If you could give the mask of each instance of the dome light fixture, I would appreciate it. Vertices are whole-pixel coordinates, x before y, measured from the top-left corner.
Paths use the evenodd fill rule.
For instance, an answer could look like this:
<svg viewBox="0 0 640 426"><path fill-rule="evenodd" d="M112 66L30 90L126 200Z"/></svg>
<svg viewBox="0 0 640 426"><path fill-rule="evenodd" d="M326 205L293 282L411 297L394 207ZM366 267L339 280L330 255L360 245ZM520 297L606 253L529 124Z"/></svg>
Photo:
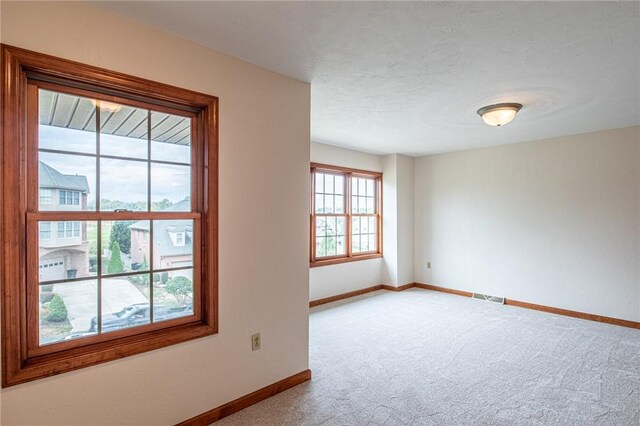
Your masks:
<svg viewBox="0 0 640 426"><path fill-rule="evenodd" d="M522 108L522 104L516 103L501 103L487 106L480 108L477 112L482 118L485 124L492 126L502 126L511 122L515 117L518 111Z"/></svg>

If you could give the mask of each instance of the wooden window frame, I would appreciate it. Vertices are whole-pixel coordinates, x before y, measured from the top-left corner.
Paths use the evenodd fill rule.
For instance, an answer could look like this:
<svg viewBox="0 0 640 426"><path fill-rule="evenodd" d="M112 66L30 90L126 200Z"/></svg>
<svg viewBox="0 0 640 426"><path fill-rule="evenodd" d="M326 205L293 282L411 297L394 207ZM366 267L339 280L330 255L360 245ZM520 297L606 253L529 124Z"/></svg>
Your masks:
<svg viewBox="0 0 640 426"><path fill-rule="evenodd" d="M0 104L2 131L0 135L0 190L2 205L0 210L1 244L0 266L2 317L2 388L149 351L218 333L218 97L211 96L151 81L6 45L1 45L1 93ZM45 346L34 347L34 317L37 313L38 289L26 281L38 271L38 261L27 261L27 247L37 246L38 226L26 226L45 213L36 211L39 198L37 173L29 156L33 154L33 135L37 135L38 123L28 122L27 117L33 115L34 102L26 102L33 94L32 81L66 86L70 91L99 93L100 100L115 102L125 99L131 105L151 106L158 111L179 110L192 115L193 148L192 155L192 187L195 195L190 214L194 220L194 281L199 280L200 286L194 285L194 315L176 319ZM127 212L132 219L157 219L155 212ZM101 220L125 220L120 212L98 212ZM95 220L96 212L73 212L75 220ZM56 220L56 212L48 212L45 220ZM68 220L69 213L59 213L60 219ZM173 219L168 211L159 219Z"/></svg>
<svg viewBox="0 0 640 426"><path fill-rule="evenodd" d="M382 173L317 163L311 163L310 170L310 180L311 184L310 199L310 267L318 267L383 257L382 242ZM316 227L315 223L317 215L315 211L315 178L316 172L323 172L344 175L345 186L344 190L345 198L345 213L329 215L334 216L346 217L346 253L342 255L317 258L316 253ZM351 210L351 177L362 177L376 180L376 215L366 214L353 214ZM377 220L377 247L375 251L356 253L352 253L352 220L353 216L375 216Z"/></svg>

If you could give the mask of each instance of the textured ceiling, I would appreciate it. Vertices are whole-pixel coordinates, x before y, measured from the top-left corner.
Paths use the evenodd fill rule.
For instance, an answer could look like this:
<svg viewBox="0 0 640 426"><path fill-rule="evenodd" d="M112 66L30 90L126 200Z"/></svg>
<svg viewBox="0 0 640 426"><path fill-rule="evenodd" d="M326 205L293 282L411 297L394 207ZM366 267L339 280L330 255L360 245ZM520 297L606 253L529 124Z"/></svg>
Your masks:
<svg viewBox="0 0 640 426"><path fill-rule="evenodd" d="M640 124L640 4L636 2L621 3L593 2L505 2L451 3L430 2L123 2L97 2L93 4L263 67L312 83L312 140L375 153L399 153L417 155L451 151L636 125ZM504 101L521 103L525 106L512 123L502 128L487 127L475 113L480 106Z"/></svg>

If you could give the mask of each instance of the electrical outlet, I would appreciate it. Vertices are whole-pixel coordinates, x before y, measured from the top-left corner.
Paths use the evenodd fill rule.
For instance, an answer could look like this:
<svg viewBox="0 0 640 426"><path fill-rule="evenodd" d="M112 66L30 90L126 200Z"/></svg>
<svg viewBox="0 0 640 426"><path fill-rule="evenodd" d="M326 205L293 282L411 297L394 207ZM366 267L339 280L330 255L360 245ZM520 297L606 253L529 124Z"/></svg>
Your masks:
<svg viewBox="0 0 640 426"><path fill-rule="evenodd" d="M256 333L251 336L251 341L252 351L255 351L261 349L261 340L260 333Z"/></svg>
<svg viewBox="0 0 640 426"><path fill-rule="evenodd" d="M427 263L427 268L430 269L431 269L431 263L429 260Z"/></svg>

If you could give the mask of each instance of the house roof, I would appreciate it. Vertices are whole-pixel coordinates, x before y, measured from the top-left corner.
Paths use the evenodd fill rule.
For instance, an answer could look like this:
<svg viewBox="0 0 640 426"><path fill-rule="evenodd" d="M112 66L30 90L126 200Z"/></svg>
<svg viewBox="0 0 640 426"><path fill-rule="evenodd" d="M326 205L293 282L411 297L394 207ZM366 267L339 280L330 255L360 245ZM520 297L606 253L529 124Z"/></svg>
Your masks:
<svg viewBox="0 0 640 426"><path fill-rule="evenodd" d="M40 160L39 165L39 184L40 188L66 189L73 190L77 190L86 193L90 193L88 182L86 176L80 175L64 175Z"/></svg>
<svg viewBox="0 0 640 426"><path fill-rule="evenodd" d="M178 231L188 227L192 222L189 220L156 220L154 226L154 250L161 257L188 255L192 254L192 240L189 232L185 232L185 246L175 246L172 241L169 235L169 231L173 230ZM183 211L190 210L190 199L185 199L164 210L165 211ZM150 221L143 220L130 225L130 229L145 232L149 232Z"/></svg>

